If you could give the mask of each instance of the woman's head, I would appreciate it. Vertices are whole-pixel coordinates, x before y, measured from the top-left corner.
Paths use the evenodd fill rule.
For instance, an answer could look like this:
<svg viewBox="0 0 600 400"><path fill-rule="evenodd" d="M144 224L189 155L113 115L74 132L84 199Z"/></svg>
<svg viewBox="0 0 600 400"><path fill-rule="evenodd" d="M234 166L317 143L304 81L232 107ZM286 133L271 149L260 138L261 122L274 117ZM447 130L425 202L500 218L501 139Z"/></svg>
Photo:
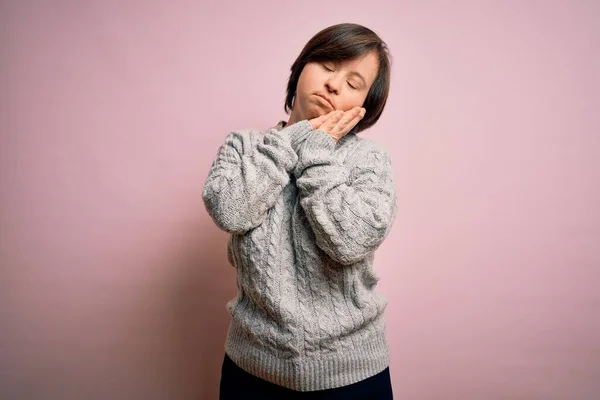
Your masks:
<svg viewBox="0 0 600 400"><path fill-rule="evenodd" d="M386 44L372 30L357 24L344 23L326 28L315 35L306 45L292 66L287 88L285 111L290 114L290 120L296 121L313 118L328 113L333 109L345 111L361 105L366 111L365 117L350 131L357 133L372 126L379 118L385 106L389 91L391 58Z"/></svg>

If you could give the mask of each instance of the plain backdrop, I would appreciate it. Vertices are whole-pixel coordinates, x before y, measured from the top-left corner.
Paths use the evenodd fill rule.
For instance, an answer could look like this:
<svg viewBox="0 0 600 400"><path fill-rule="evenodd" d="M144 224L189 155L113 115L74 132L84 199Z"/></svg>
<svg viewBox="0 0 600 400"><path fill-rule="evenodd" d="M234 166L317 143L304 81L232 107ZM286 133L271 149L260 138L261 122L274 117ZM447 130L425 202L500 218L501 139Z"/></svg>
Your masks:
<svg viewBox="0 0 600 400"><path fill-rule="evenodd" d="M599 1L256 1L0 1L0 399L216 399L228 319L224 304L235 295L235 274L225 257L227 234L215 228L202 203L201 192L210 165L229 130L244 128L266 129L285 117L283 104L289 68L305 43L319 30L340 22L357 22L374 29L388 44L395 59L388 105L378 125L361 134L384 145L392 155L399 196L399 212L394 228L376 255L375 268L382 279L376 289L388 299L387 331L392 353L391 370L396 398L406 400L591 400L600 398L600 100Z"/></svg>

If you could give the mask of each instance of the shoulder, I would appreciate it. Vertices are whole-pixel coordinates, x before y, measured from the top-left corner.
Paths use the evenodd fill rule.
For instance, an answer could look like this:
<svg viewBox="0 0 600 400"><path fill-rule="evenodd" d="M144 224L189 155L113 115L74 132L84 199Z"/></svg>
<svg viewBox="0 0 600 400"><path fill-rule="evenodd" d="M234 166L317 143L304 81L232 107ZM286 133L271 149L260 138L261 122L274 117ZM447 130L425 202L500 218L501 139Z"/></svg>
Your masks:
<svg viewBox="0 0 600 400"><path fill-rule="evenodd" d="M259 130L251 128L246 128L242 129L234 129L229 131L228 136L234 136L253 135L259 134L261 133Z"/></svg>
<svg viewBox="0 0 600 400"><path fill-rule="evenodd" d="M241 143L248 142L252 142L256 140L265 133L259 130L251 128L245 128L243 129L235 129L228 132L225 139L226 142L233 143L239 142Z"/></svg>
<svg viewBox="0 0 600 400"><path fill-rule="evenodd" d="M285 126L285 121L279 121L277 124L268 126L269 127L259 129L255 128L236 129L229 132L229 136L237 136L235 137L243 136L247 136L255 138L261 137L269 133L282 130Z"/></svg>

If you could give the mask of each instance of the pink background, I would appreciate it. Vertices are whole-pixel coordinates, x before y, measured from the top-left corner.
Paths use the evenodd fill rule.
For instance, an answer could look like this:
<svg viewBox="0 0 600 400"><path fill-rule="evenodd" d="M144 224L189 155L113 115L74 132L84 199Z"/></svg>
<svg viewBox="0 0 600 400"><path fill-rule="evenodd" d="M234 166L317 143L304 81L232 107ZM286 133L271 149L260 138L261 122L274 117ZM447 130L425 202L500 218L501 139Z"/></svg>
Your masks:
<svg viewBox="0 0 600 400"><path fill-rule="evenodd" d="M375 266L382 278L377 289L388 298L388 333L392 354L391 370L396 397L404 400L600 399L600 234L599 25L599 1L451 1L239 2L6 1L0 2L0 213L0 399L216 399L228 319L224 304L235 295L234 270L226 262L226 235L213 225L202 204L201 189L219 145L230 130L249 127L266 128L283 118L284 90L290 66L306 41L321 28L340 22L358 22L375 29L388 43L394 55L393 84L388 105L378 125L363 134L391 150L400 195L397 224L378 253Z"/></svg>

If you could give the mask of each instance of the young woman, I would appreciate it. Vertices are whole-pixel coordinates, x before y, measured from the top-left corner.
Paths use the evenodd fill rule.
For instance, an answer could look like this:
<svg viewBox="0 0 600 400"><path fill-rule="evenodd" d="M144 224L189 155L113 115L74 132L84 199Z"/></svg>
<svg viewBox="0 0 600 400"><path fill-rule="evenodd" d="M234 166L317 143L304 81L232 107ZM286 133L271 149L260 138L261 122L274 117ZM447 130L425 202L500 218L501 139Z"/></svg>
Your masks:
<svg viewBox="0 0 600 400"><path fill-rule="evenodd" d="M383 111L388 95L390 79L390 57L385 43L371 30L356 24L340 24L322 30L308 42L291 68L285 105L289 118L264 132L249 130L231 132L219 150L203 189L204 205L217 226L231 234L227 247L228 261L236 268L238 295L226 305L231 317L221 375L220 399L392 399L392 390L389 372L389 352L386 340L384 312L387 301L373 290L379 278L372 269L375 252L389 232L396 214L396 192L389 153L370 140L361 138L356 134L376 123Z"/></svg>

